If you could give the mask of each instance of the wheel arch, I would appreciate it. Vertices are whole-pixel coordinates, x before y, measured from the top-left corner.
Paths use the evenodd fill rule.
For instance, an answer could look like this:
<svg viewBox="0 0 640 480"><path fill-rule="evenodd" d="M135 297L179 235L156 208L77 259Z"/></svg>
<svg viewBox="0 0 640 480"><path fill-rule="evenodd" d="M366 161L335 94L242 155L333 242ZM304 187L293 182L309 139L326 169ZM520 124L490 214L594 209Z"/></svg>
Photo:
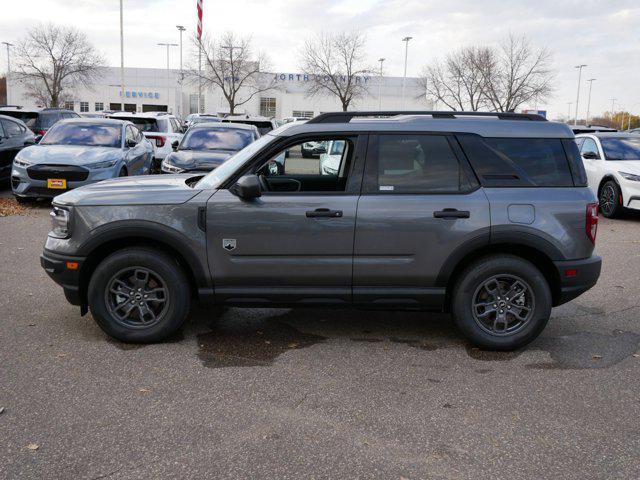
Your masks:
<svg viewBox="0 0 640 480"><path fill-rule="evenodd" d="M212 291L210 279L207 273L202 266L202 261L197 253L180 233L170 228L149 222L139 222L131 223L127 221L110 223L107 228L97 229L94 235L79 248L78 254L85 257L80 273L80 293L82 300L86 302L87 286L92 275L99 263L111 254L119 250L136 246L156 249L166 253L176 260L185 272L189 281L190 289L194 295L205 295Z"/></svg>
<svg viewBox="0 0 640 480"><path fill-rule="evenodd" d="M551 291L554 306L558 304L561 294L561 281L559 273L554 263L554 255L538 245L516 241L506 241L494 242L474 247L452 254L443 267L438 277L438 285L445 287L445 296L444 307L445 311L449 311L454 287L459 277L467 266L478 259L486 256L498 254L507 254L519 257L529 261L540 270L547 281Z"/></svg>

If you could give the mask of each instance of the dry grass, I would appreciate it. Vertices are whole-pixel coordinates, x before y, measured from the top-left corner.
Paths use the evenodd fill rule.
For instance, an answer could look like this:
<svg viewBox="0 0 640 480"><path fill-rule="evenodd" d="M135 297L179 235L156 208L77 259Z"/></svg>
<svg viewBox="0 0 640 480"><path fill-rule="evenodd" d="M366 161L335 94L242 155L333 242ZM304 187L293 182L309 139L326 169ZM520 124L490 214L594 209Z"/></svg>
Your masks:
<svg viewBox="0 0 640 480"><path fill-rule="evenodd" d="M0 198L0 217L5 217L15 215L28 215L31 209L17 203L17 201L13 198Z"/></svg>

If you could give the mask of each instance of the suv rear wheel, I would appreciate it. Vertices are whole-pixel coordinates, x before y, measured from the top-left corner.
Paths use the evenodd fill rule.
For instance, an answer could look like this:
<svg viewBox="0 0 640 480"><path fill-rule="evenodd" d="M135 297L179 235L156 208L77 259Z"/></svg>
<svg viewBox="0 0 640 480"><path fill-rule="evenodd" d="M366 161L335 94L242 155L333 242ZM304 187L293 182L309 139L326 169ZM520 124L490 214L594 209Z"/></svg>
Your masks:
<svg viewBox="0 0 640 480"><path fill-rule="evenodd" d="M452 299L452 311L454 321L465 337L478 347L500 350L511 350L519 348L534 340L545 327L551 313L552 301L549 285L541 272L531 263L519 257L508 255L493 255L476 260L462 272L454 289Z"/></svg>
<svg viewBox="0 0 640 480"><path fill-rule="evenodd" d="M148 248L129 248L113 253L101 262L93 273L89 284L88 297L91 313L100 327L109 335L123 342L142 343L156 342L167 338L182 326L189 312L190 306L190 293L188 280L183 270L177 262L162 252Z"/></svg>

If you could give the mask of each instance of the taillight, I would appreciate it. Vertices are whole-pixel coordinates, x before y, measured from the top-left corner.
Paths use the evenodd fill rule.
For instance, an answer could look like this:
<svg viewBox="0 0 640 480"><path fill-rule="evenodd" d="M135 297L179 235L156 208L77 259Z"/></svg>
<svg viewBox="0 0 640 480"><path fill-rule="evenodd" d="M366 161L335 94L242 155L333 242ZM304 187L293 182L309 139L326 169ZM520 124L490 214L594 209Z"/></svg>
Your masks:
<svg viewBox="0 0 640 480"><path fill-rule="evenodd" d="M46 130L36 130L35 133L35 135L44 136L46 132Z"/></svg>
<svg viewBox="0 0 640 480"><path fill-rule="evenodd" d="M160 136L150 135L146 137L151 140L155 140L156 146L158 147L162 147L165 145L166 137Z"/></svg>
<svg viewBox="0 0 640 480"><path fill-rule="evenodd" d="M598 222L598 203L588 203L586 209L586 222L585 227L587 236L595 246Z"/></svg>

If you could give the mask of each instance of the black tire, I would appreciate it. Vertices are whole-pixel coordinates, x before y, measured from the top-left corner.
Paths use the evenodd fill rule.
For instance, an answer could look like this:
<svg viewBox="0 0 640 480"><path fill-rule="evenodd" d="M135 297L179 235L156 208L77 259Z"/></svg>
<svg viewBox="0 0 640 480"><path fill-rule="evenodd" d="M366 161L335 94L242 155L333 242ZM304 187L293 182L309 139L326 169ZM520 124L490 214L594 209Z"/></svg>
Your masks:
<svg viewBox="0 0 640 480"><path fill-rule="evenodd" d="M470 264L459 276L453 291L451 309L455 324L466 338L477 347L495 350L513 350L525 346L536 338L546 326L550 316L552 305L551 292L546 278L532 263L519 257L511 255L491 255L479 259ZM497 297L491 296L485 285L495 281L495 291L500 292ZM499 311L501 320L499 322L504 328L495 330ZM520 313L526 312L526 319L520 320L517 316L516 310ZM505 290L516 291L510 298L505 295ZM485 307L478 307L482 302L486 302ZM525 288L517 290L518 283ZM508 284L513 281L513 285Z"/></svg>
<svg viewBox="0 0 640 480"><path fill-rule="evenodd" d="M128 172L126 168L126 167L122 166L120 170L118 176L119 177L124 177L128 176Z"/></svg>
<svg viewBox="0 0 640 480"><path fill-rule="evenodd" d="M92 315L102 330L112 337L123 342L134 343L153 343L165 339L181 328L190 310L191 293L188 280L181 266L167 254L151 248L133 247L115 252L102 261L95 270L89 283L88 294L88 302ZM119 309L121 304L126 306L120 310L123 314L132 295L125 293L114 295L110 287L118 275L125 275L128 270L134 270L137 281L139 272L148 271L148 285L131 303L140 300L140 305L145 301L145 307L132 306L133 309L126 320L116 318L112 311ZM139 318L148 302L150 306L148 310L155 309L153 323L150 319L146 326ZM164 302L158 307L162 300L153 298L146 300L140 298L144 292L152 293L159 297L164 297ZM163 290L162 296L153 290Z"/></svg>
<svg viewBox="0 0 640 480"><path fill-rule="evenodd" d="M617 183L613 180L609 180L604 183L599 192L599 208L601 213L608 218L614 218L620 215L623 210L621 190Z"/></svg>
<svg viewBox="0 0 640 480"><path fill-rule="evenodd" d="M303 149L301 149L301 154L303 158L308 159L306 158L311 158L313 157L312 153L307 152L307 150Z"/></svg>

